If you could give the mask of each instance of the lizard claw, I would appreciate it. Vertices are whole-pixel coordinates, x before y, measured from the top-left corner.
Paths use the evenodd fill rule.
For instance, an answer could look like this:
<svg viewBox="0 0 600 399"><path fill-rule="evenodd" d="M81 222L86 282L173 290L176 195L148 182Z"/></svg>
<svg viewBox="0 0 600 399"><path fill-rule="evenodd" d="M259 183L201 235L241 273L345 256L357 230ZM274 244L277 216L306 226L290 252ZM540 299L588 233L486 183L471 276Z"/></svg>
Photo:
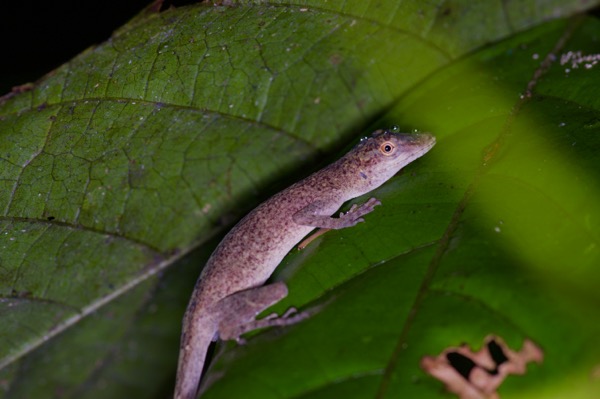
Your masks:
<svg viewBox="0 0 600 399"><path fill-rule="evenodd" d="M276 313L272 313L268 315L263 318L267 320L271 319L274 319L278 317L278 314Z"/></svg>
<svg viewBox="0 0 600 399"><path fill-rule="evenodd" d="M297 313L297 309L295 307L291 307L280 317L285 318L289 317Z"/></svg>

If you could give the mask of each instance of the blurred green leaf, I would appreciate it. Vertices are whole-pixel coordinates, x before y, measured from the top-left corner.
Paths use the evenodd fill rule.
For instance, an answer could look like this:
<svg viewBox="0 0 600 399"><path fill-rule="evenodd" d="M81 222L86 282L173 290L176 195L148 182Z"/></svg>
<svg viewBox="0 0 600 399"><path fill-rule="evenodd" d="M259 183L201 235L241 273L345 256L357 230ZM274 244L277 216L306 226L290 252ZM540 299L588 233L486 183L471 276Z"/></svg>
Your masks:
<svg viewBox="0 0 600 399"><path fill-rule="evenodd" d="M589 397L600 389L596 371L600 358L595 339L600 332L599 300L599 162L598 65L560 65L560 55L573 51L596 55L599 21L591 17L541 23L591 7L591 2L502 3L446 2L437 6L416 2L292 2L278 4L254 2L230 7L198 5L139 15L107 41L36 82L32 90L7 96L0 104L0 316L0 386L6 398L79 397L167 397L172 392L181 316L201 266L218 240L210 240L263 199L336 154L371 128L392 124L434 132L439 141L433 151L374 193L384 203L358 227L326 234L303 251L293 251L274 276L288 281L291 295L274 309L324 303L324 310L302 324L253 336L245 347L221 343L206 378L206 398L447 397L440 383L419 370L419 358L465 342L477 349L487 334L501 335L516 350L527 336L544 349L545 363L529 368L526 377L509 377L500 390L503 397ZM547 56L549 69L539 69Z"/></svg>

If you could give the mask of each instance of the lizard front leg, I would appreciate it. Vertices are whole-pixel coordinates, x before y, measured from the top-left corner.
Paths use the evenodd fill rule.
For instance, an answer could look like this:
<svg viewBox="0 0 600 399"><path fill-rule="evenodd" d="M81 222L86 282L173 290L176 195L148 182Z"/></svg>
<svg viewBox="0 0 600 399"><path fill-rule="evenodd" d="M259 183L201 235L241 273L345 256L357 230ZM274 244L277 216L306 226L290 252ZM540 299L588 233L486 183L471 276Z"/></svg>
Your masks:
<svg viewBox="0 0 600 399"><path fill-rule="evenodd" d="M347 213L340 212L338 220L329 216L319 215L316 212L320 203L314 203L310 205L293 215L294 222L304 225L319 227L319 229L306 238L298 245L298 249L304 249L308 244L321 235L332 229L339 229L353 226L363 221L362 216L373 211L374 207L382 203L375 198L370 198L367 202L360 205L354 204ZM332 226L334 227L323 227L324 225Z"/></svg>
<svg viewBox="0 0 600 399"><path fill-rule="evenodd" d="M363 216L373 211L375 206L382 204L375 198L370 198L368 201L360 205L354 204L349 211L345 213L341 212L338 218L333 218L328 215L323 215L318 213L323 207L320 201L313 202L293 215L292 218L296 224L327 229L340 229L350 227L364 221Z"/></svg>

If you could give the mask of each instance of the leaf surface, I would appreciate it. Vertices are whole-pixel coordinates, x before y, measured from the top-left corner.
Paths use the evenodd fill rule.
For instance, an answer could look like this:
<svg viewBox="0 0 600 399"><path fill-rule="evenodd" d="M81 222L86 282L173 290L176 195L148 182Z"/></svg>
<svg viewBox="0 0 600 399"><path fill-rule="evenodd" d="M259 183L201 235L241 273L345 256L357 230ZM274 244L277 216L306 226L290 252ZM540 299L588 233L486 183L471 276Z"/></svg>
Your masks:
<svg viewBox="0 0 600 399"><path fill-rule="evenodd" d="M492 332L517 349L526 336L545 349L546 362L522 377L510 377L501 388L502 397L550 397L566 391L586 398L599 384L592 376L600 356L593 342L599 331L598 262L598 98L591 94L598 81L598 67L560 65L560 55L572 49L595 55L598 20L591 17L544 23L549 17L567 16L591 4L556 2L534 7L525 2L496 7L445 2L442 6L375 1L346 3L341 7L327 3L240 4L234 7L191 6L140 15L103 45L90 49L36 83L30 91L6 97L0 105L0 313L5 321L0 328L0 387L7 397L165 397L172 389L181 316L198 273L217 240L210 240L260 201L337 154L370 128L393 124L434 132L439 142L432 152L374 193L383 203L360 227L327 234L285 260L274 278L287 280L291 295L274 309L323 303L323 311L302 324L254 336L246 346L220 345L208 375L206 398L444 397L441 385L418 369L419 358L468 341L474 348ZM539 64L552 53L556 57L545 70Z"/></svg>

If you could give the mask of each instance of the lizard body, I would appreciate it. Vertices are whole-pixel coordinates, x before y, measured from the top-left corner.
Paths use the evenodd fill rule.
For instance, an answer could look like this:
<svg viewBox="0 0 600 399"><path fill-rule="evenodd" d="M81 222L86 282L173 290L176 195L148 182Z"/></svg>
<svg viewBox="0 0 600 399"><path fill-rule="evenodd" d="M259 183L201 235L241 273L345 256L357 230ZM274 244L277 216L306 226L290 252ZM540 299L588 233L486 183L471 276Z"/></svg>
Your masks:
<svg viewBox="0 0 600 399"><path fill-rule="evenodd" d="M347 201L369 192L378 187L394 175L403 167L427 152L436 142L431 134L401 134L390 131L377 130L371 137L364 139L342 158L268 199L243 218L224 238L210 257L197 282L184 317L175 393L175 399L191 399L196 398L207 349L213 339L238 339L241 334L260 327L291 324L303 319L307 315L300 313L278 317L272 315L260 320L255 320L256 315L287 295L287 288L283 282L263 285L287 253L303 238L315 228L338 229L349 227L363 221L362 216L372 211L379 201L373 198L336 218L330 216Z"/></svg>

